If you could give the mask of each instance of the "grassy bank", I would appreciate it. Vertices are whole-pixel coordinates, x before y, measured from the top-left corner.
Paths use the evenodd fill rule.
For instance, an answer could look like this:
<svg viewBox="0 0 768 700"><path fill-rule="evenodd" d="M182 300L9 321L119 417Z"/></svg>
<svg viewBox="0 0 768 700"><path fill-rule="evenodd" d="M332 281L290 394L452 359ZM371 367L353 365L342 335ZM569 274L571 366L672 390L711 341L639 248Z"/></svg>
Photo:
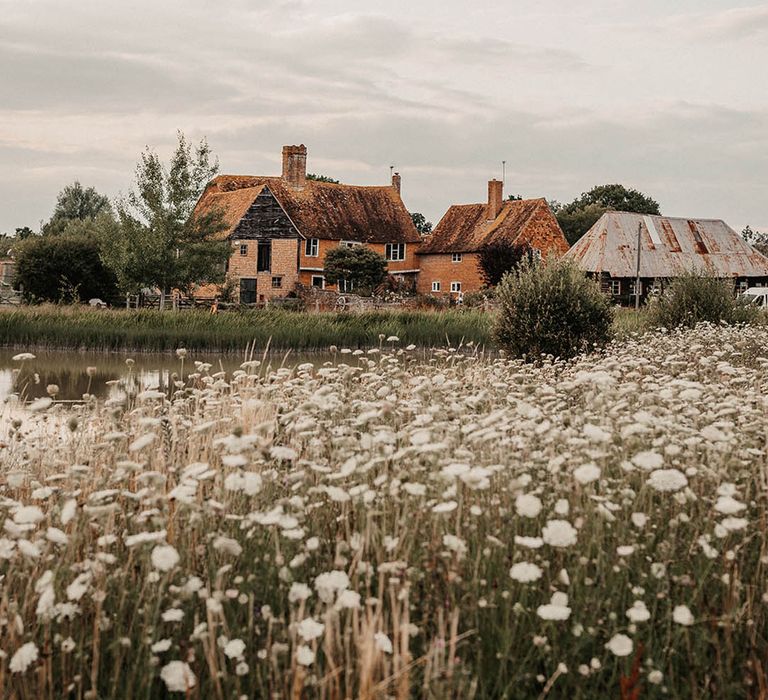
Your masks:
<svg viewBox="0 0 768 700"><path fill-rule="evenodd" d="M95 310L88 308L45 305L34 307L24 307L0 312L0 343L9 346L70 349L168 351L181 347L190 349L223 352L242 351L248 344L262 350L268 344L275 349L311 350L326 349L333 344L342 347L370 347L380 343L379 336L397 336L404 345L412 343L420 347L439 346L471 341L486 345L490 338L491 315L478 311L408 311L353 313L303 313L274 310L252 310L214 315L203 311L163 312L148 310Z"/></svg>

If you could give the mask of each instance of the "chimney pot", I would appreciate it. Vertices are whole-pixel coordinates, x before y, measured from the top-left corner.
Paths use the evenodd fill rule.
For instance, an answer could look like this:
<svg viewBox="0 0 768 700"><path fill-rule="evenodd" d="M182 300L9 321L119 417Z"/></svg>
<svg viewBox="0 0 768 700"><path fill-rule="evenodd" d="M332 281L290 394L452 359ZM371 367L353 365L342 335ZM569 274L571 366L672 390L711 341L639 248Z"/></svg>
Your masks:
<svg viewBox="0 0 768 700"><path fill-rule="evenodd" d="M284 146L282 152L282 178L291 186L297 189L303 188L306 181L306 168L307 150L306 145L300 145Z"/></svg>
<svg viewBox="0 0 768 700"><path fill-rule="evenodd" d="M503 192L503 185L502 181L494 179L488 182L488 202L486 208L486 218L489 222L495 220L502 208Z"/></svg>
<svg viewBox="0 0 768 700"><path fill-rule="evenodd" d="M401 193L401 175L397 172L395 172L392 177L392 186L397 192L399 196Z"/></svg>

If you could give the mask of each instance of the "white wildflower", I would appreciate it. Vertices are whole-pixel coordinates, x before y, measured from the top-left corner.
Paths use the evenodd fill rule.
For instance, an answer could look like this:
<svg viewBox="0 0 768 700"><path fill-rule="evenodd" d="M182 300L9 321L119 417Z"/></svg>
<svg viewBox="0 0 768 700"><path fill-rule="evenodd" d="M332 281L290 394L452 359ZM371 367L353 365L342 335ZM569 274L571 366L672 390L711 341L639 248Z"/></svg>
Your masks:
<svg viewBox="0 0 768 700"><path fill-rule="evenodd" d="M654 489L661 492L668 492L677 491L687 486L688 482L687 478L683 473L676 469L660 469L652 472L648 480L648 484Z"/></svg>
<svg viewBox="0 0 768 700"><path fill-rule="evenodd" d="M180 661L171 661L162 668L160 674L161 678L165 683L169 692L182 692L186 693L196 686L197 680L195 675L187 663Z"/></svg>
<svg viewBox="0 0 768 700"><path fill-rule="evenodd" d="M524 583L531 582L540 579L542 575L542 570L538 565L528 562L518 562L511 567L509 574L511 578L519 582Z"/></svg>
<svg viewBox="0 0 768 700"><path fill-rule="evenodd" d="M151 558L151 562L154 568L164 572L172 570L181 559L176 549L170 545L157 545L152 551Z"/></svg>
<svg viewBox="0 0 768 700"><path fill-rule="evenodd" d="M18 649L11 658L9 667L12 673L24 673L38 658L38 648L34 642L27 642Z"/></svg>
<svg viewBox="0 0 768 700"><path fill-rule="evenodd" d="M576 543L577 539L577 531L568 521L554 519L547 522L542 532L542 536L545 543L551 546L561 548L569 547Z"/></svg>
<svg viewBox="0 0 768 700"><path fill-rule="evenodd" d="M691 626L694 622L694 618L688 606L684 605L679 605L674 608L672 617L674 622L683 626Z"/></svg>
<svg viewBox="0 0 768 700"><path fill-rule="evenodd" d="M631 638L623 634L615 634L605 646L610 651L617 657L625 657L632 653L633 649L633 643Z"/></svg>
<svg viewBox="0 0 768 700"><path fill-rule="evenodd" d="M515 504L516 511L521 517L534 518L538 516L542 509L542 502L537 496L530 494L521 494L516 497Z"/></svg>

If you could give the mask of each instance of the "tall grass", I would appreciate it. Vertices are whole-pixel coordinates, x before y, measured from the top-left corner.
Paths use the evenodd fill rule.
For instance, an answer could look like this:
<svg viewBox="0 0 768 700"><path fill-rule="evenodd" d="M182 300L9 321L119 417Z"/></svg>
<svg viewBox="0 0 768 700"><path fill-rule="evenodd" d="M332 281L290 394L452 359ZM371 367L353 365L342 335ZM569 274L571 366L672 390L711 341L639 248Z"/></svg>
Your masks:
<svg viewBox="0 0 768 700"><path fill-rule="evenodd" d="M472 342L484 345L489 341L491 320L489 314L473 310L451 311L378 311L363 313L305 313L277 310L251 310L213 315L203 311L163 312L152 310L97 310L81 307L45 305L0 311L0 344L23 347L108 350L153 351L170 351L180 347L221 352L242 351L248 344L258 350L269 346L275 349L311 350L326 349L333 345L356 348L377 346L381 337L397 336L403 343L426 347Z"/></svg>
<svg viewBox="0 0 768 700"><path fill-rule="evenodd" d="M251 362L227 376L181 356L176 384L167 391L143 390L128 367L122 400L84 404L69 412L43 398L0 424L0 511L5 522L0 539L0 697L121 699L170 697L371 700L423 698L725 698L764 697L768 682L768 504L765 497L765 388L768 384L768 329L709 327L631 338L573 362L527 365L504 358L436 351L426 360L395 344L317 367L306 364L268 374Z"/></svg>

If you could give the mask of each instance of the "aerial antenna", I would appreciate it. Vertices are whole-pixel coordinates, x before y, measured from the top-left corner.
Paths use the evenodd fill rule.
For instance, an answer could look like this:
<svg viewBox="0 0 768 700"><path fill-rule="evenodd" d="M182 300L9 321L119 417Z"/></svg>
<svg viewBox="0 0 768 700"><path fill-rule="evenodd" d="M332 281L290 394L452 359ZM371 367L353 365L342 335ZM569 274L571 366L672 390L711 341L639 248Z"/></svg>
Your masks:
<svg viewBox="0 0 768 700"><path fill-rule="evenodd" d="M507 161L503 160L502 161L502 198L505 186L506 163L506 162Z"/></svg>
<svg viewBox="0 0 768 700"><path fill-rule="evenodd" d="M394 170L395 165L390 165L390 181L391 181L393 176Z"/></svg>

